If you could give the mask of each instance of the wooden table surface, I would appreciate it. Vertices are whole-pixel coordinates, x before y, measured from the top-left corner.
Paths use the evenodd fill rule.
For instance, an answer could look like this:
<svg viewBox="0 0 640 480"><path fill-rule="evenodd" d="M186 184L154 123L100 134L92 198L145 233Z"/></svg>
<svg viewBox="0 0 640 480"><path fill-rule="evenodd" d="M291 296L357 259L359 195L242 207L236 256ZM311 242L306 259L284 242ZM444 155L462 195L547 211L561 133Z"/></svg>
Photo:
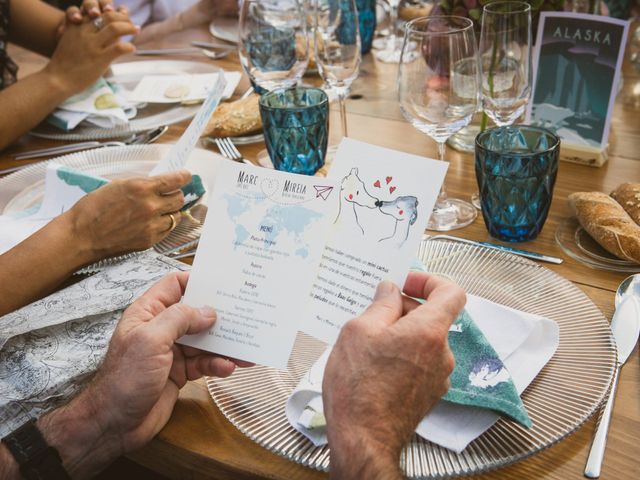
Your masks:
<svg viewBox="0 0 640 480"><path fill-rule="evenodd" d="M257 478L289 480L326 478L325 474L299 466L271 453L249 440L227 421L212 401L203 382L190 382L182 390L171 420L149 445L130 455L131 459L167 477L178 479L242 479ZM563 253L554 240L554 233L560 221L568 217L567 195L576 191L610 191L620 183L627 181L640 182L640 101L632 94L634 87L640 91L640 75L626 62L624 68L624 87L616 102L610 138L610 160L604 167L596 168L561 162L550 213L540 237L516 247L565 258L562 265L543 265L580 287L610 320L612 314L615 288L628 274L595 270L578 263ZM436 144L404 120L398 107L395 80L397 66L381 64L368 55L363 60L360 75L352 87L352 98L347 103L349 136L382 146L433 158L437 157ZM640 359L637 345L621 375L601 479L640 479ZM539 478L559 480L581 478L595 426L594 417L569 437L534 457L483 475L477 478ZM448 149L447 155L450 165L446 181L450 196L466 198L477 189L472 156ZM0 155L0 169L26 163L13 160L12 155L21 151L55 145L60 143L26 136ZM191 40L211 40L203 27L176 34L142 47L154 48L187 46ZM41 68L45 60L12 46L10 51L24 75ZM490 238L480 216L471 226L451 232L456 236L498 243ZM160 143L175 143L189 122L174 126L160 139ZM228 70L241 70L236 53L215 63ZM339 117L334 107L331 118L333 142L339 141ZM254 159L264 145L259 144L240 148L247 158ZM209 62L203 55L168 57ZM317 77L304 77L304 83L319 84ZM244 77L237 92L243 92L249 84ZM121 60L137 60L139 56Z"/></svg>

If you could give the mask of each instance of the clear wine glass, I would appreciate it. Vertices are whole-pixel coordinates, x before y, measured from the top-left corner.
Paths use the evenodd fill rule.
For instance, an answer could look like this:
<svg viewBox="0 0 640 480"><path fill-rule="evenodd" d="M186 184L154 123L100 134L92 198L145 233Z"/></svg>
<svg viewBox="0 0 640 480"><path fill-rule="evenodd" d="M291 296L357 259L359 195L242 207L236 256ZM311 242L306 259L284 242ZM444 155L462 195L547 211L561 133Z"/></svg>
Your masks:
<svg viewBox="0 0 640 480"><path fill-rule="evenodd" d="M415 128L431 137L438 145L439 159L444 161L446 140L453 134L468 124L478 107L480 91L480 81L477 50L472 21L466 18L454 16L431 16L410 21L406 27L398 77L399 103L403 115ZM446 231L463 227L473 222L477 215L476 209L470 204L462 200L449 198L443 185L428 225L431 230ZM412 43L416 44L417 58L411 51L405 56L406 47Z"/></svg>
<svg viewBox="0 0 640 480"><path fill-rule="evenodd" d="M489 3L483 9L479 49L482 86L482 110L498 126L511 125L523 114L530 99L532 87L532 46L531 7L527 2L509 0ZM471 198L472 204L477 208L481 208L479 196L476 192Z"/></svg>
<svg viewBox="0 0 640 480"><path fill-rule="evenodd" d="M307 31L307 20L303 2L296 0L243 0L240 12L239 25L239 53L241 64L254 85L265 90L272 90L276 88L287 88L295 86L302 77L308 64L309 54Z"/></svg>
<svg viewBox="0 0 640 480"><path fill-rule="evenodd" d="M345 103L351 84L358 76L361 59L361 43L358 22L358 14L354 0L314 0L315 28L315 56L319 72L326 84L337 94L340 107L343 138L347 136L347 123Z"/></svg>
<svg viewBox="0 0 640 480"><path fill-rule="evenodd" d="M479 48L482 85L482 110L499 126L511 125L523 114L531 96L532 76L532 56L531 7L528 3L520 1L497 1L486 5L483 10Z"/></svg>

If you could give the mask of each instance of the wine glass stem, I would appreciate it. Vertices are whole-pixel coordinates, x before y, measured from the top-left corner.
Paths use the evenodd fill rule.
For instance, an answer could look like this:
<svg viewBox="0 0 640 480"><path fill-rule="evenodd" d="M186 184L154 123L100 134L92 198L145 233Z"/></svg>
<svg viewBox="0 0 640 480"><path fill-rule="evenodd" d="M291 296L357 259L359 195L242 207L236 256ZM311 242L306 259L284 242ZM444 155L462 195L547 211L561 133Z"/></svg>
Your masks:
<svg viewBox="0 0 640 480"><path fill-rule="evenodd" d="M387 50L395 50L396 46L396 27L398 15L399 5L399 1L392 1L390 5L390 23L389 32L390 32L387 43Z"/></svg>
<svg viewBox="0 0 640 480"><path fill-rule="evenodd" d="M448 197L446 187L446 182L443 181L436 203L436 208L443 208L447 206L448 202ZM446 146L445 142L438 142L438 157L440 161L445 161L445 154Z"/></svg>
<svg viewBox="0 0 640 480"><path fill-rule="evenodd" d="M340 92L338 95L339 104L341 121L342 132L343 138L347 137L347 126L346 105L345 107L346 101L346 92Z"/></svg>

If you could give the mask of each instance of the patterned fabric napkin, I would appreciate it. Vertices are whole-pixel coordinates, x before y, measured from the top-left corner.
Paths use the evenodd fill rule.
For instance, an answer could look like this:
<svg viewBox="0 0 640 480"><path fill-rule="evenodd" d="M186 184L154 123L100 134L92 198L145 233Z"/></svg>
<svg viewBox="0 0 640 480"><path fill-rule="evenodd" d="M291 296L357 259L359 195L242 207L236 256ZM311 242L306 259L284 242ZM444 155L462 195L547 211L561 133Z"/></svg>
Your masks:
<svg viewBox="0 0 640 480"><path fill-rule="evenodd" d="M149 287L171 271L188 270L189 266L148 250L132 259L107 267L100 272L64 289L0 318L0 438L11 432L29 419L37 417L49 410L63 404L83 387L100 364L108 346L113 331L124 309L146 291Z"/></svg>
<svg viewBox="0 0 640 480"><path fill-rule="evenodd" d="M128 124L129 119L134 117L138 110L123 97L117 87L111 84L101 77L94 84L84 91L71 97L61 104L47 119L48 123L64 131L72 131L80 122L85 121L101 128L110 128Z"/></svg>
<svg viewBox="0 0 640 480"><path fill-rule="evenodd" d="M456 359L456 366L450 378L453 386L443 399L418 425L416 432L424 438L459 453L472 441L493 425L502 415L530 428L532 423L519 396L552 356L558 346L558 327L553 321L537 316L514 310L468 294L467 308L450 328L449 342ZM329 354L328 349L303 378L287 402L286 413L290 424L317 445L326 443L326 427L322 409L321 386L326 360Z"/></svg>
<svg viewBox="0 0 640 480"><path fill-rule="evenodd" d="M47 166L44 197L40 206L17 214L0 216L0 254L4 253L37 231L62 212L66 211L85 195L108 183L107 179L91 175L50 161ZM206 190L199 175L193 175L191 182L182 188L185 198L185 204L182 209L183 211L193 206L204 194Z"/></svg>

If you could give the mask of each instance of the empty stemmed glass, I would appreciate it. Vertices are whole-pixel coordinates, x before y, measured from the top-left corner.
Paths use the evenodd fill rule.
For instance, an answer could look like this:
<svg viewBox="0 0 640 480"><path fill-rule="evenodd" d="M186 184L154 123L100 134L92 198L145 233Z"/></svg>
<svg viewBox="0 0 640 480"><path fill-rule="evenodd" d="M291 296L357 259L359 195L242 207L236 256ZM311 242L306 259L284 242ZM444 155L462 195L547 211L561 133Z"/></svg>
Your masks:
<svg viewBox="0 0 640 480"><path fill-rule="evenodd" d="M314 0L315 32L315 55L320 75L329 87L335 91L339 99L343 137L347 137L347 122L345 104L349 89L353 81L357 78L361 59L361 47L358 23L358 14L354 0Z"/></svg>
<svg viewBox="0 0 640 480"><path fill-rule="evenodd" d="M531 7L527 2L509 0L489 3L483 9L479 48L481 77L482 81L481 97L482 109L489 118L498 126L512 125L523 113L530 99L532 86L532 54ZM480 200L477 193L471 196L473 205L480 209Z"/></svg>
<svg viewBox="0 0 640 480"><path fill-rule="evenodd" d="M521 1L497 1L486 5L483 10L479 48L482 83L482 110L499 126L511 125L523 114L531 95L532 75L531 34L531 8L529 4Z"/></svg>
<svg viewBox="0 0 640 480"><path fill-rule="evenodd" d="M478 107L480 86L477 50L472 21L466 18L454 16L432 16L420 18L407 23L398 75L399 104L403 115L415 128L431 137L438 145L439 160L445 160L445 141L453 134L468 124ZM445 231L463 227L471 223L477 216L476 208L463 200L449 198L443 185L428 225L430 230ZM410 50L407 56L405 51L412 48L411 42L416 46L417 58Z"/></svg>
<svg viewBox="0 0 640 480"><path fill-rule="evenodd" d="M272 90L276 88L287 88L295 86L302 77L307 67L309 56L306 13L302 2L298 0L243 0L240 12L239 25L239 53L241 64L254 85L264 90Z"/></svg>

